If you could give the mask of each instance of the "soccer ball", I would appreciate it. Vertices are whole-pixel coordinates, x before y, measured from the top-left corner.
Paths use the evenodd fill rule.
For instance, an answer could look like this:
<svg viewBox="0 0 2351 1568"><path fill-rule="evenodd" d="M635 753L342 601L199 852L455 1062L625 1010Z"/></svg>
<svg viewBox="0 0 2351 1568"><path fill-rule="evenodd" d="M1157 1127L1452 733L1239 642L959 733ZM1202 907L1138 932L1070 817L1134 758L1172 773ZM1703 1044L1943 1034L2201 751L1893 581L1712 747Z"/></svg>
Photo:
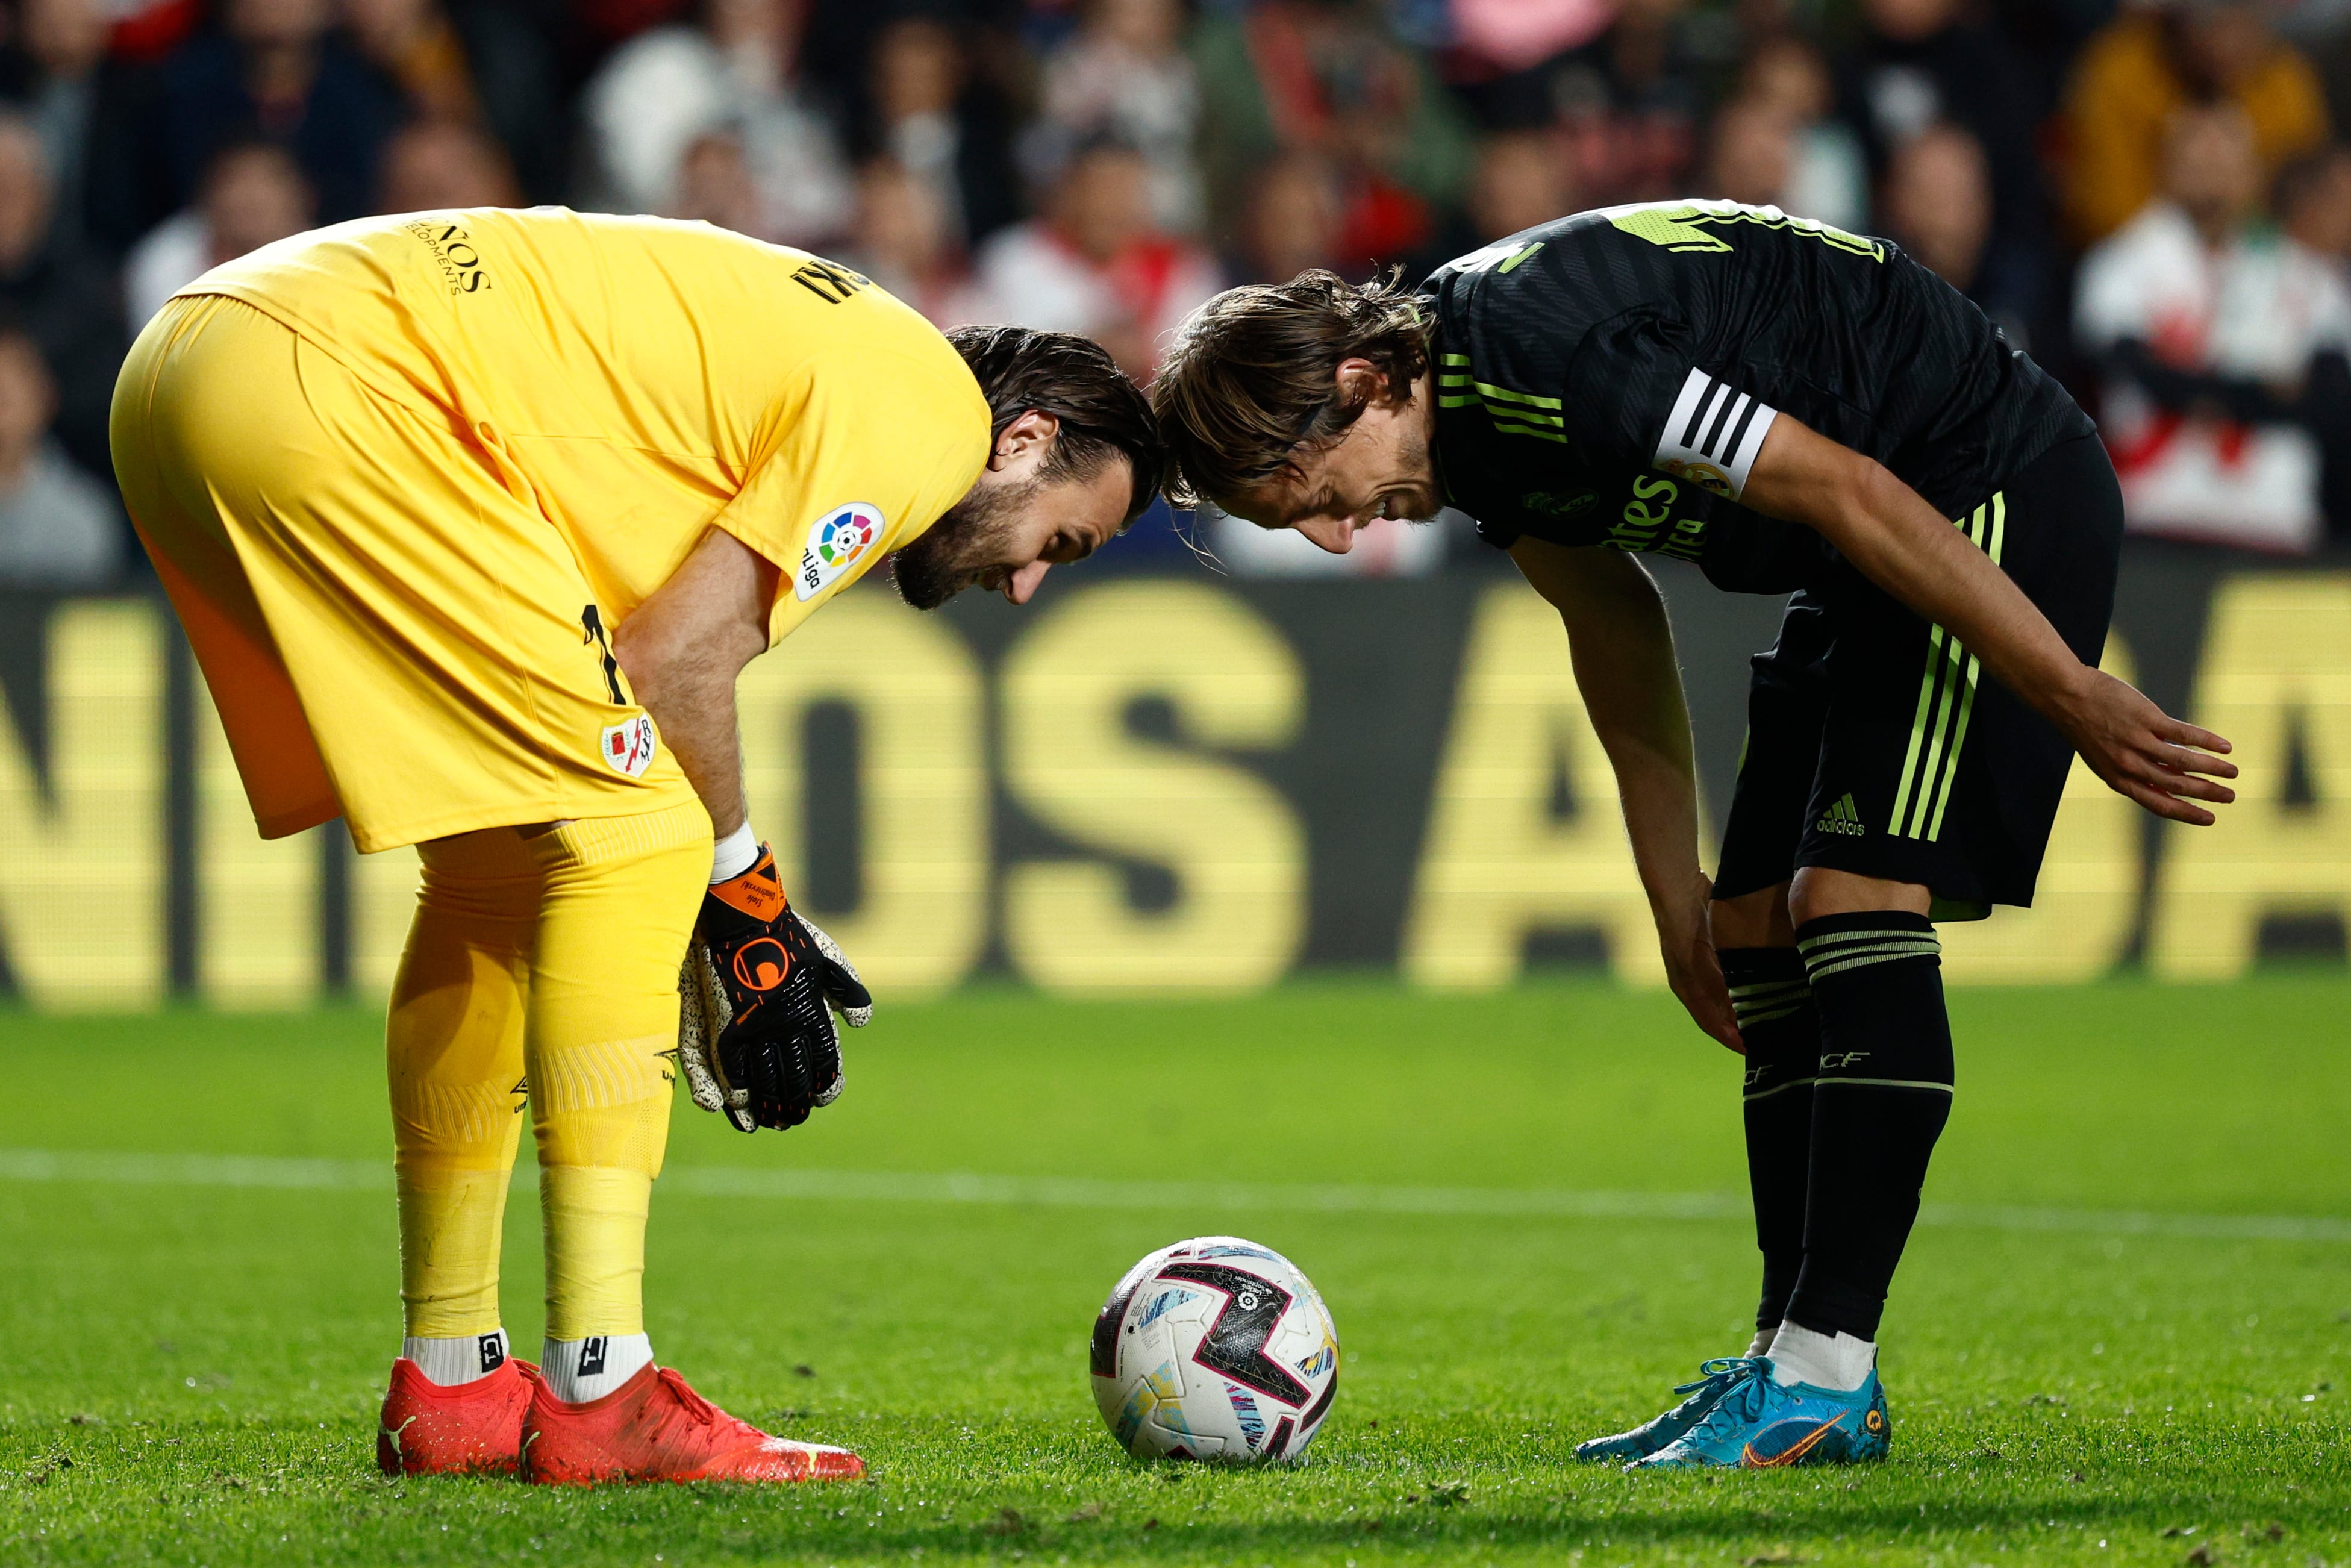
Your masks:
<svg viewBox="0 0 2351 1568"><path fill-rule="evenodd" d="M1268 1248L1234 1237L1211 1237L1180 1242L1146 1256L1118 1282L1098 1316L1091 1342L1090 1377L1101 1414L1119 1444L1136 1458L1189 1458L1243 1464L1296 1458L1312 1439L1335 1398L1339 1348L1332 1316L1312 1284L1288 1260Z"/></svg>

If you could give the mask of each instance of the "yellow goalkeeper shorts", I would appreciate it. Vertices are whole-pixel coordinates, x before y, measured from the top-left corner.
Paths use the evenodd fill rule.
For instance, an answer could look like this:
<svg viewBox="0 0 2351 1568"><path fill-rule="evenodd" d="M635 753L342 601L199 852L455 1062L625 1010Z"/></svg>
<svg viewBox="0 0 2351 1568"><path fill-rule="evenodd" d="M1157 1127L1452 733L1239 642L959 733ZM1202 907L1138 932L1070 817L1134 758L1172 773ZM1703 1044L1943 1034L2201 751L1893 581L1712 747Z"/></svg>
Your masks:
<svg viewBox="0 0 2351 1568"><path fill-rule="evenodd" d="M211 295L173 299L141 334L117 387L112 443L124 497L206 676L263 835L281 837L343 814L361 852L508 824L642 815L695 800L692 790L611 659L603 615L568 543L532 502L526 480L501 470L449 415L372 392L328 352L248 304Z"/></svg>

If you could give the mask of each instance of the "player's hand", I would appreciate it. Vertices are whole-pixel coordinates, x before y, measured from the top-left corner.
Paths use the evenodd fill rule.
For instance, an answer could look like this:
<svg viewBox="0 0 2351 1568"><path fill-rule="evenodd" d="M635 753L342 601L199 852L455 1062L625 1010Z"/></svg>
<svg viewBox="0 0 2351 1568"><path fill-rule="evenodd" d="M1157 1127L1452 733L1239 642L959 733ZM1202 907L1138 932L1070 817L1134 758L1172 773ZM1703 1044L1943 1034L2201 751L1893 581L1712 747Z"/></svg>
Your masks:
<svg viewBox="0 0 2351 1568"><path fill-rule="evenodd" d="M1729 993L1712 941L1708 915L1710 883L1701 874L1695 899L1657 915L1662 952L1670 988L1698 1026L1712 1039L1735 1052L1744 1052Z"/></svg>
<svg viewBox="0 0 2351 1568"><path fill-rule="evenodd" d="M872 996L830 937L790 909L768 847L750 871L709 889L689 947L683 977L680 1060L697 1105L725 1113L742 1131L795 1126L839 1095L843 1082L835 1012L852 1028L871 1019Z"/></svg>
<svg viewBox="0 0 2351 1568"><path fill-rule="evenodd" d="M2224 737L2172 717L2134 687L2095 670L2066 706L2064 729L2083 758L2104 782L2157 816L2200 826L2213 824L2216 817L2195 801L2226 804L2236 799L2234 790L2214 780L2237 778L2240 768L2224 758L2233 747Z"/></svg>

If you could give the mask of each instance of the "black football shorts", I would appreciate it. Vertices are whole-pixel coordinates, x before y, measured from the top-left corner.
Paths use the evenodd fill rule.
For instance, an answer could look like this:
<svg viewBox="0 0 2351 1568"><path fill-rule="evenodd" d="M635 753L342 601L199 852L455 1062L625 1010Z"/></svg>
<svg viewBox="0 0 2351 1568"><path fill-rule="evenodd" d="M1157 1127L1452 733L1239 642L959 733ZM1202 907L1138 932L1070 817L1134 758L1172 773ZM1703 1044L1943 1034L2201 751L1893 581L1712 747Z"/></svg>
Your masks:
<svg viewBox="0 0 2351 1568"><path fill-rule="evenodd" d="M2029 904L2070 766L2072 748L2053 727L1984 673L1971 652L1839 561L1824 579L1792 598L1774 648L1754 658L1747 736L1713 894L1731 898L1788 881L1797 867L1821 866L1928 887L1938 920L1982 917L1993 904ZM1958 524L2026 593L2083 662L2098 661L2111 619L2124 520L2119 486L2100 440L2085 435L2059 443Z"/></svg>

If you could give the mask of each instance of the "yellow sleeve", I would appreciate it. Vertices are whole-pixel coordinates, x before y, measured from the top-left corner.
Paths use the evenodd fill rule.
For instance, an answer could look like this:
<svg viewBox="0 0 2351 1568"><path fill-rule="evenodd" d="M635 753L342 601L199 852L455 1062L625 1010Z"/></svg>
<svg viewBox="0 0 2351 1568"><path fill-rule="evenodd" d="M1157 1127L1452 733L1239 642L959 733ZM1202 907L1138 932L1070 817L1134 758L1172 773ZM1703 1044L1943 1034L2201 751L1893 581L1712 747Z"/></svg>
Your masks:
<svg viewBox="0 0 2351 1568"><path fill-rule="evenodd" d="M888 351L825 358L809 372L798 399L788 399L747 482L713 521L780 569L782 575L769 622L770 646L890 552L920 535L970 488L985 464L991 429L987 404L953 350L938 344L949 363Z"/></svg>

